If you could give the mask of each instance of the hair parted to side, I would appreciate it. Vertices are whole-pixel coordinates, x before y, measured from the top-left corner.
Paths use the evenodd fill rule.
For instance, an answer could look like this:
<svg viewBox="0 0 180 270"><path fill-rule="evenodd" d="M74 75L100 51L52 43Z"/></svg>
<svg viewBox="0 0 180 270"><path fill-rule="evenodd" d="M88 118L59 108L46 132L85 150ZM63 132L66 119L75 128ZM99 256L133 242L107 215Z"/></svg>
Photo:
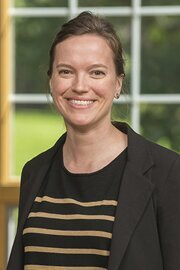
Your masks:
<svg viewBox="0 0 180 270"><path fill-rule="evenodd" d="M112 50L114 57L114 61L117 75L125 75L124 68L124 63L122 47L120 40L118 36L111 23L99 16L95 15L88 11L84 11L77 16L66 23L62 25L60 30L55 37L50 49L49 54L50 59L49 60L49 68L47 73L50 78L52 76L53 64L55 55L55 51L56 45L60 43L66 39L72 36L76 36L86 34L95 34L105 39Z"/></svg>

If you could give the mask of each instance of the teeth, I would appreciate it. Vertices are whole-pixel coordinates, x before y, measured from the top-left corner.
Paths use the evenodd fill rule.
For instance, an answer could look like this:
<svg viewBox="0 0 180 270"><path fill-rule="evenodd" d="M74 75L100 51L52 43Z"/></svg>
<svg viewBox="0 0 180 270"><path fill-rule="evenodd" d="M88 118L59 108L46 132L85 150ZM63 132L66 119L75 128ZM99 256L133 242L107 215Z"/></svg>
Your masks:
<svg viewBox="0 0 180 270"><path fill-rule="evenodd" d="M71 103L79 105L88 105L93 103L93 101L87 100L71 100Z"/></svg>

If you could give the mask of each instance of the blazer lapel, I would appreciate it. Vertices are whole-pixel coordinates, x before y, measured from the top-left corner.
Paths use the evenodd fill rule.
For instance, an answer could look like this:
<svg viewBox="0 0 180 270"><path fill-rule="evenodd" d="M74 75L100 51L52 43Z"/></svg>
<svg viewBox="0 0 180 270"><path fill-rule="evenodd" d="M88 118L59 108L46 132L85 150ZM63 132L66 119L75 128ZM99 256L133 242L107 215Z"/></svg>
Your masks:
<svg viewBox="0 0 180 270"><path fill-rule="evenodd" d="M118 202L113 230L113 235L111 245L110 255L109 259L108 270L115 270L119 269L120 264L122 260L134 230L143 213L148 202L151 196L154 186L150 181L147 176L146 172L153 166L153 162L147 148L147 144L144 139L129 128L128 129L128 159L124 173L122 182L119 194Z"/></svg>

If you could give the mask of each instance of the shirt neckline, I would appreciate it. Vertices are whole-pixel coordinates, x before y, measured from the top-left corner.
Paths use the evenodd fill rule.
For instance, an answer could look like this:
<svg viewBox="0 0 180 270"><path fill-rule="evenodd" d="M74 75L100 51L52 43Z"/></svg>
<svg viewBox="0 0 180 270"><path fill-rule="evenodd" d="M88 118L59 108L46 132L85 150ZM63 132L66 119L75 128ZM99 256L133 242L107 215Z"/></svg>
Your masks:
<svg viewBox="0 0 180 270"><path fill-rule="evenodd" d="M95 171L88 173L75 173L71 172L65 167L63 159L63 151L61 148L61 154L60 152L61 158L61 164L64 172L68 175L76 177L79 176L79 177L83 176L81 177L88 176L93 176L97 174L99 174L106 171L107 170L112 166L116 164L121 157L122 159L124 155L127 155L127 151L128 147L126 147L122 152L118 154L115 158L106 165L98 170L96 171Z"/></svg>

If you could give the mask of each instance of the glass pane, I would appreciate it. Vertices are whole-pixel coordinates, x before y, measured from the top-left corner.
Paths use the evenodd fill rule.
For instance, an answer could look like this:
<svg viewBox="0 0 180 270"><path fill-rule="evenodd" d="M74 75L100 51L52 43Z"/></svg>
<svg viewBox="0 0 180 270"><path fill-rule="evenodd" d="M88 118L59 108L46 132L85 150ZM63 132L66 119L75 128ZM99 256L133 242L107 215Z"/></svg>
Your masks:
<svg viewBox="0 0 180 270"><path fill-rule="evenodd" d="M12 246L14 239L16 231L17 224L18 212L18 208L13 206L9 206L7 210L7 217L8 215L7 225L8 229L7 230L7 253L8 257L9 257L11 249L12 249Z"/></svg>
<svg viewBox="0 0 180 270"><path fill-rule="evenodd" d="M175 151L180 153L180 135L179 137L180 131L180 106L178 105L173 105L147 104L143 104L145 105L141 105L141 131L143 135L147 138Z"/></svg>
<svg viewBox="0 0 180 270"><path fill-rule="evenodd" d="M30 0L32 1L26 0L14 0L14 6L17 7L64 7L68 6L68 0L50 0L52 1L46 0Z"/></svg>
<svg viewBox="0 0 180 270"><path fill-rule="evenodd" d="M178 5L180 4L179 0L142 0L142 5L145 6L158 6L173 5Z"/></svg>
<svg viewBox="0 0 180 270"><path fill-rule="evenodd" d="M131 22L129 17L107 17L108 21L109 21L113 24L116 31L120 38L120 42L121 41L124 53L125 65L125 72L126 76L124 84L125 90L125 92L129 92L130 78L130 72L131 68L130 64L131 52L130 46L131 38Z"/></svg>
<svg viewBox="0 0 180 270"><path fill-rule="evenodd" d="M56 33L60 27L66 20L66 18L23 18L19 17L15 19L15 79L15 93L45 93L47 88L47 75L46 77L48 67L49 59L48 52L49 54L49 49Z"/></svg>
<svg viewBox="0 0 180 270"><path fill-rule="evenodd" d="M168 17L162 16L160 17L152 17L142 18L142 60L141 85L142 93L179 93L180 78L179 74L180 66L179 56L180 40L180 23L179 16Z"/></svg>
<svg viewBox="0 0 180 270"><path fill-rule="evenodd" d="M106 0L89 0L83 1L85 0L79 0L79 6L82 7L89 7L108 6L112 7L115 6L130 6L131 4L131 0L125 0L127 1L119 0L110 0L112 1Z"/></svg>
<svg viewBox="0 0 180 270"><path fill-rule="evenodd" d="M13 146L12 153L12 162L11 175L20 175L23 165L29 160L38 154L44 151L53 146L57 139L65 132L65 128L64 123L61 117L57 113L53 107L49 108L50 105L45 106L31 105L17 105L14 110L13 118L13 122L12 145Z"/></svg>

